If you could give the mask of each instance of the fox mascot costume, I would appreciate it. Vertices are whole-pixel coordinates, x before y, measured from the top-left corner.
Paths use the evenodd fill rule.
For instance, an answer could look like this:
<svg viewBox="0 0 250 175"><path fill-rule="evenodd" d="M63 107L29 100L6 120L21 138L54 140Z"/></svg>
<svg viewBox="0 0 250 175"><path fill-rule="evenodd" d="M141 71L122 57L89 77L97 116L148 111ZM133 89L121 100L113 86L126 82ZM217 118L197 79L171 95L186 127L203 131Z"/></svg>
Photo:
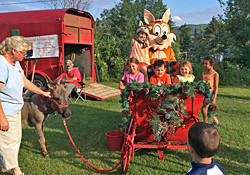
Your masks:
<svg viewBox="0 0 250 175"><path fill-rule="evenodd" d="M162 19L159 19L155 20L155 18L149 11L145 9L144 12L144 20L149 30L149 34L148 38L149 44L149 55L150 63L153 64L155 60L159 60L160 59L164 61L176 61L175 55L172 48L171 49L171 44L175 39L176 41L176 37L174 33L170 33L170 28L168 24L169 19L170 15L170 8L168 8L165 12L162 17Z"/></svg>

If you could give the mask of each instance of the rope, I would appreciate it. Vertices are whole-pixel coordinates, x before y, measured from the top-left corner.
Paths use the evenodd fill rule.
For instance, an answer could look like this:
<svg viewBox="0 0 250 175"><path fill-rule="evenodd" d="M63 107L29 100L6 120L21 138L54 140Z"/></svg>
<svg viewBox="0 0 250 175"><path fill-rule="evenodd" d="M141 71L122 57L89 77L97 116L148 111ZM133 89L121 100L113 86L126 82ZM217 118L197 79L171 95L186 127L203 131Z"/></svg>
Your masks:
<svg viewBox="0 0 250 175"><path fill-rule="evenodd" d="M80 152L77 148L68 130L65 119L62 119L63 121L64 126L70 140L75 149L84 162L91 167L99 171L106 172L112 171L118 167L121 163L125 157L126 154L122 155L121 154L121 159L118 163L117 165L110 169L106 170L100 169L92 165L82 156Z"/></svg>

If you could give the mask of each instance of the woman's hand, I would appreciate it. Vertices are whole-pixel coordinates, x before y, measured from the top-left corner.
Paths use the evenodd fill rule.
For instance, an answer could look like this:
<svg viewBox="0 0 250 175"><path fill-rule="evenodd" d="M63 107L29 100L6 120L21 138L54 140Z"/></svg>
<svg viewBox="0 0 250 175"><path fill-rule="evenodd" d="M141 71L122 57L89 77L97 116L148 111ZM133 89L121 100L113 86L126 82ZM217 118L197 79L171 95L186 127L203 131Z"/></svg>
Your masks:
<svg viewBox="0 0 250 175"><path fill-rule="evenodd" d="M6 118L7 117L3 116L1 117L0 118L0 130L4 131L8 131L9 129L9 123Z"/></svg>
<svg viewBox="0 0 250 175"><path fill-rule="evenodd" d="M1 99L0 100L0 130L4 131L8 131L9 129L9 122L7 120L2 108ZM2 89L3 85L2 81L1 83L0 81L0 91Z"/></svg>
<svg viewBox="0 0 250 175"><path fill-rule="evenodd" d="M43 96L51 98L51 93L49 92L42 91L44 92L40 94L43 95Z"/></svg>

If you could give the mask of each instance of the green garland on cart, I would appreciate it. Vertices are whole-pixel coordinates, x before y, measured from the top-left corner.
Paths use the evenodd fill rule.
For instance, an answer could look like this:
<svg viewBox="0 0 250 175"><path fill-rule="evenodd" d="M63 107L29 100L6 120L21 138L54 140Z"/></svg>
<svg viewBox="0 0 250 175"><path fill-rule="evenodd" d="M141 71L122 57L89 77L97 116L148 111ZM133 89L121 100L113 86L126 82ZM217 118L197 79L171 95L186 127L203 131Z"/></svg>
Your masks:
<svg viewBox="0 0 250 175"><path fill-rule="evenodd" d="M207 115L208 113L208 117L209 119L213 117L210 116L213 115L218 118L218 116L217 112L219 109L217 105L211 103L210 105L209 103L208 111Z"/></svg>
<svg viewBox="0 0 250 175"><path fill-rule="evenodd" d="M159 98L166 97L158 106L155 116L150 122L155 137L159 142L162 137L162 131L167 130L171 125L171 128L181 126L181 123L185 114L184 110L186 105L176 97L181 96L182 100L190 97L194 97L197 92L201 93L208 99L210 95L210 87L208 81L188 82L182 83L169 86L161 85L163 86L154 85L147 82L142 83L138 83L135 81L130 84L129 83L125 84L126 88L122 90L121 96L122 104L122 113L123 117L121 125L123 128L127 127L131 117L132 113L129 108L129 105L133 98L133 97L138 95L141 91L145 91L145 98L149 99L152 101L158 100ZM158 116L164 114L166 120L163 120Z"/></svg>
<svg viewBox="0 0 250 175"><path fill-rule="evenodd" d="M164 99L158 106L155 117L154 117L150 123L152 127L153 133L156 140L160 142L163 137L166 141L167 140L173 135L167 131L169 131L179 127L183 121L185 114L185 106L186 108L184 101L176 97L169 96L169 97Z"/></svg>

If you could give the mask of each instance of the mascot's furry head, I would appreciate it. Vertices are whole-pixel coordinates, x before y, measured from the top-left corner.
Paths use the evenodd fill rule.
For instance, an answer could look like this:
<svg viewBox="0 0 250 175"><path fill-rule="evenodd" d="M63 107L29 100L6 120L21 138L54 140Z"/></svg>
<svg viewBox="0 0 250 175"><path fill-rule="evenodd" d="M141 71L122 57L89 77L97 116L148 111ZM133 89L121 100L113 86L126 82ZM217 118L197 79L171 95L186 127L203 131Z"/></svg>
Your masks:
<svg viewBox="0 0 250 175"><path fill-rule="evenodd" d="M149 28L148 30L147 26L144 26L142 21L140 21L139 23L139 27L136 31L134 39L135 37L135 41L136 39L139 43L143 43L143 48L149 47L148 46L148 42L149 32ZM138 36L139 36L139 33L145 33L146 35L146 39L142 40L140 40Z"/></svg>
<svg viewBox="0 0 250 175"><path fill-rule="evenodd" d="M168 24L168 23L170 16L170 8L168 8L165 12L162 17L162 19L159 19L155 20L155 18L149 11L145 9L144 12L144 20L147 25L148 25L149 31L149 46L153 48L155 50L162 50L167 47L172 45L170 44L175 41L173 40L176 40L176 37L174 33L170 33L170 28Z"/></svg>

